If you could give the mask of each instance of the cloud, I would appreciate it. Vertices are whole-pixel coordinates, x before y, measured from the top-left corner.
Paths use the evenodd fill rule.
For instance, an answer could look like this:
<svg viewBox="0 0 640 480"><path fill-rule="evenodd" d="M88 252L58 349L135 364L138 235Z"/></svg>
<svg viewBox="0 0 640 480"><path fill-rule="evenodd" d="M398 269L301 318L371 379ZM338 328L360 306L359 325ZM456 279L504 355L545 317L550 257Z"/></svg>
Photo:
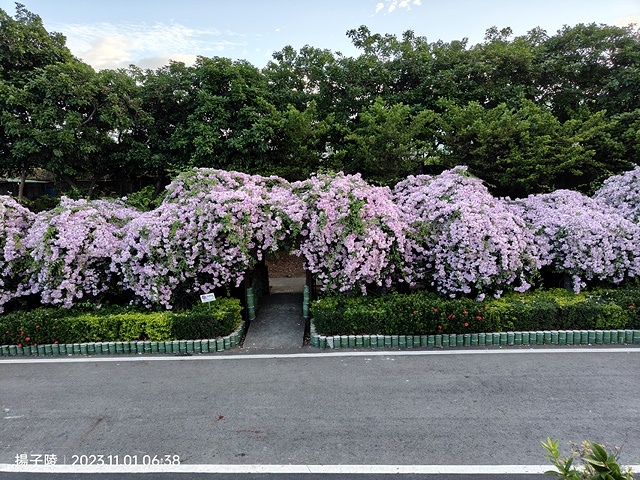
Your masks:
<svg viewBox="0 0 640 480"><path fill-rule="evenodd" d="M375 14L376 14L384 10L389 14L393 12L397 9L402 9L411 10L415 6L421 6L423 0L385 0L376 4Z"/></svg>
<svg viewBox="0 0 640 480"><path fill-rule="evenodd" d="M232 50L246 45L241 35L233 32L214 29L193 29L177 23L134 24L130 23L115 24L107 23L95 23L93 24L78 24L54 25L55 30L62 32L67 38L67 45L76 56L97 69L125 67L132 64L145 68L155 68L167 64L169 59L193 63L197 55L208 56L215 56L226 50Z"/></svg>
<svg viewBox="0 0 640 480"><path fill-rule="evenodd" d="M107 65L127 65L131 63L133 58L131 53L128 49L129 45L125 37L116 36L110 37L102 37L95 40L92 44L91 48L85 52L74 52L88 63L95 68L103 68ZM89 62L88 58L92 59Z"/></svg>
<svg viewBox="0 0 640 480"><path fill-rule="evenodd" d="M197 59L197 55L174 54L174 55L157 56L138 59L134 64L142 69L148 69L155 70L163 66L168 65L171 61L178 62L182 62L189 66L195 64Z"/></svg>
<svg viewBox="0 0 640 480"><path fill-rule="evenodd" d="M631 15L629 16L621 17L615 20L614 25L622 27L625 27L631 24L635 24L636 28L640 28L640 15Z"/></svg>

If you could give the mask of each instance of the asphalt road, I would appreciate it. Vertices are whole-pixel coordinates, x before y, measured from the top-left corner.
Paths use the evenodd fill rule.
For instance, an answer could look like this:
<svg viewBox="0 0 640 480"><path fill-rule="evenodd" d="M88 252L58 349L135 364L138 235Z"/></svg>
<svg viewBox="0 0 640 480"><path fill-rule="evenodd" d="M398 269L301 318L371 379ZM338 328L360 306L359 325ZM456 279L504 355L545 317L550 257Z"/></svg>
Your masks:
<svg viewBox="0 0 640 480"><path fill-rule="evenodd" d="M52 361L19 363L0 359L0 464L15 464L18 455L33 463L35 456L55 455L59 466L93 455L119 462L156 458L185 465L312 465L538 465L546 463L540 441L552 436L562 442L589 440L623 447L620 462L630 464L640 461L640 347L593 349L542 349L450 350L443 352L368 352L290 356L228 355L201 357L85 359L81 362ZM240 478L235 475L185 473L178 478ZM253 473L243 479L283 478ZM304 479L349 477L305 474ZM39 478L33 474L15 474L11 478ZM368 479L389 477L372 472ZM406 475L401 478L428 478Z"/></svg>

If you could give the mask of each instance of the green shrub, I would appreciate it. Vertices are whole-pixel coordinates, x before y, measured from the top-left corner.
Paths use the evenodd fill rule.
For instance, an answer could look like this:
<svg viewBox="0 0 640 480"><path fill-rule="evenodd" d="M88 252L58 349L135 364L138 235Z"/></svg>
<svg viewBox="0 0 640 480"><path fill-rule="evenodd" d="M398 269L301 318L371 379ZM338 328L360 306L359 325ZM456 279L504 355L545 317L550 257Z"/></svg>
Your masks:
<svg viewBox="0 0 640 480"><path fill-rule="evenodd" d="M394 293L378 297L329 297L314 302L311 307L315 325L317 330L327 335L376 334L389 335L393 334L422 335L438 333L473 333L496 330L497 326L492 318L486 318L486 303L465 299L448 299L434 293L426 292L420 292L411 294Z"/></svg>
<svg viewBox="0 0 640 480"><path fill-rule="evenodd" d="M140 190L129 194L126 199L125 203L130 206L144 212L153 210L161 204L165 195L164 191L161 195L155 195L155 186L146 186Z"/></svg>
<svg viewBox="0 0 640 480"><path fill-rule="evenodd" d="M188 311L176 313L166 311L156 312L133 310L122 307L112 307L102 310L90 309L86 307L70 310L59 308L41 308L24 312L14 312L0 316L0 332L3 345L34 345L41 344L147 340L158 341L213 338L228 335L240 325L242 319L240 301L232 298L220 298L210 304L197 306Z"/></svg>
<svg viewBox="0 0 640 480"><path fill-rule="evenodd" d="M242 320L242 308L238 299L232 298L219 297L213 302L205 304L197 304L190 310L186 312L173 314L172 336L176 339L199 339L214 338L227 335L236 329L240 324Z"/></svg>
<svg viewBox="0 0 640 480"><path fill-rule="evenodd" d="M487 309L487 317L500 326L502 330L525 331L536 330L541 327L542 321L546 320L546 324L552 323L549 321L557 316L557 304L553 299L541 298L531 298L511 296L507 296L490 302Z"/></svg>
<svg viewBox="0 0 640 480"><path fill-rule="evenodd" d="M628 318L627 328L634 329L640 329L640 288L626 288L622 289L613 289L596 292L608 303L613 303L620 307L620 308Z"/></svg>
<svg viewBox="0 0 640 480"><path fill-rule="evenodd" d="M568 480L578 480L582 479L597 480L631 480L635 478L630 469L619 465L618 461L619 447L614 447L613 451L607 451L604 445L593 442L586 441L577 449L572 443L572 457L561 457L558 440L548 438L546 443L541 441L542 446L547 452L544 456L556 469L545 472L545 475ZM577 458L580 463L576 468L574 462Z"/></svg>
<svg viewBox="0 0 640 480"><path fill-rule="evenodd" d="M409 294L394 293L377 297L329 297L313 302L311 309L317 331L326 335L381 334L388 335L423 335L453 333L471 333L513 331L609 329L637 328L640 321L635 305L640 305L640 291L635 290L622 292L609 291L585 292L578 294L562 289L522 293L512 293L498 299L490 299L480 302L465 298L451 299L434 293L420 292Z"/></svg>
<svg viewBox="0 0 640 480"><path fill-rule="evenodd" d="M348 334L354 334L359 325L348 325L343 319L343 310L340 305L342 297L328 297L312 302L310 306L310 312L313 316L315 326L318 331L330 335L337 331L342 330L349 332Z"/></svg>
<svg viewBox="0 0 640 480"><path fill-rule="evenodd" d="M59 318L56 322L56 331L52 341L45 342L48 343L74 343L95 342L120 340L120 331L121 321L111 315L100 315L83 313L81 314Z"/></svg>
<svg viewBox="0 0 640 480"><path fill-rule="evenodd" d="M23 199L23 203L25 207L29 208L32 212L37 213L44 211L51 210L55 208L59 205L60 201L60 197L44 195L33 200Z"/></svg>

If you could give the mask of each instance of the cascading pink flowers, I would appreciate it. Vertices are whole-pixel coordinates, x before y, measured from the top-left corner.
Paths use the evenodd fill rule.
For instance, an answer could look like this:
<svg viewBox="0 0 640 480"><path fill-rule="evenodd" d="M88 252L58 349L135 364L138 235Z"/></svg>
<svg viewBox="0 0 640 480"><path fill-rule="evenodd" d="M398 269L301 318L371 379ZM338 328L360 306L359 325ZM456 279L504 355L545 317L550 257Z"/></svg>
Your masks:
<svg viewBox="0 0 640 480"><path fill-rule="evenodd" d="M358 175L320 174L295 184L278 177L267 177L210 169L197 169L181 174L169 185L164 202L154 211L141 213L115 201L63 200L57 209L35 215L8 197L0 197L0 313L10 299L27 294L39 294L43 302L70 307L81 299L93 299L115 287L131 292L139 304L172 308L183 294L193 296L221 287L240 283L245 273L268 251L288 250L300 256L322 290L342 294L365 294L373 287L379 291L399 283L426 285L448 296L464 295L482 299L486 294L498 296L505 290L526 291L541 268L568 275L576 292L592 280L619 283L640 273L640 169L609 179L592 199L575 192L561 191L512 201L493 197L479 179L473 177L461 166L434 176L412 176L397 184L394 189L371 186Z"/></svg>
<svg viewBox="0 0 640 480"><path fill-rule="evenodd" d="M299 247L293 252L303 257L305 267L314 274L320 289L342 292L357 290L364 294L369 284L389 288L394 281L412 281L410 268L406 268L405 255L411 251L404 229L405 220L400 209L392 200L391 191L387 188L369 186L359 175L345 175L341 173L334 175L317 175L307 180L293 184L293 189L306 207L300 235Z"/></svg>
<svg viewBox="0 0 640 480"><path fill-rule="evenodd" d="M531 287L530 281L538 266L537 255L531 232L522 221L507 208L501 200L494 198L480 180L469 175L464 167L458 167L434 177L424 175L412 176L396 185L394 192L396 202L400 205L408 220L408 228L418 247L415 252L415 269L421 280L442 293L450 296L475 294L481 298L488 293L498 296L505 290L524 291Z"/></svg>
<svg viewBox="0 0 640 480"><path fill-rule="evenodd" d="M196 169L178 176L168 187L164 203L154 211L142 214L127 226L125 242L127 247L114 258L114 265L122 272L123 286L131 290L147 305L158 304L171 308L179 293L206 293L218 287L230 284L239 285L246 271L261 259L264 251L275 251L288 239L297 234L302 213L301 202L292 194L287 181L276 177L269 178L211 169Z"/></svg>
<svg viewBox="0 0 640 480"><path fill-rule="evenodd" d="M10 197L6 196L0 196L0 314L4 309L4 305L12 299L23 294L25 284L24 271L26 267L27 251L24 240L35 219L35 215Z"/></svg>
<svg viewBox="0 0 640 480"><path fill-rule="evenodd" d="M636 223L640 223L640 167L637 167L632 170L619 175L612 176L605 181L600 189L597 190L593 198L598 202L606 204L615 209L617 213L623 217Z"/></svg>
<svg viewBox="0 0 640 480"><path fill-rule="evenodd" d="M128 208L118 201L96 200L92 201L71 199L63 197L58 208L38 214L25 240L25 245L30 255L29 278L27 288L28 292L39 294L43 303L60 304L65 307L71 307L77 300L89 297L96 297L112 288L117 281L117 272L110 268L112 258L124 249L123 238L123 227L138 213L134 209Z"/></svg>
<svg viewBox="0 0 640 480"><path fill-rule="evenodd" d="M528 223L534 232L541 266L547 266L556 272L563 273L571 277L573 288L576 293L586 286L588 281L596 279L617 284L628 278L637 277L640 273L640 228L605 203L585 196L577 192L566 190L558 190L549 194L534 195L512 202L512 210Z"/></svg>

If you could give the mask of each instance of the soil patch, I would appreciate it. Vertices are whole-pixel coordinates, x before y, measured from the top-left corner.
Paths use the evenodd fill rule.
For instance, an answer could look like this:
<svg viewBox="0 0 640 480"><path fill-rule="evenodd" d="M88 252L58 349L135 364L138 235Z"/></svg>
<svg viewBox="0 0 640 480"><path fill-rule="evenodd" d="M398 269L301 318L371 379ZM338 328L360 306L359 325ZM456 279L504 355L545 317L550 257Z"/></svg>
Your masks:
<svg viewBox="0 0 640 480"><path fill-rule="evenodd" d="M267 255L266 261L267 263L269 276L273 278L286 277L305 277L306 273L302 265L302 258L297 256L286 253L274 255Z"/></svg>

